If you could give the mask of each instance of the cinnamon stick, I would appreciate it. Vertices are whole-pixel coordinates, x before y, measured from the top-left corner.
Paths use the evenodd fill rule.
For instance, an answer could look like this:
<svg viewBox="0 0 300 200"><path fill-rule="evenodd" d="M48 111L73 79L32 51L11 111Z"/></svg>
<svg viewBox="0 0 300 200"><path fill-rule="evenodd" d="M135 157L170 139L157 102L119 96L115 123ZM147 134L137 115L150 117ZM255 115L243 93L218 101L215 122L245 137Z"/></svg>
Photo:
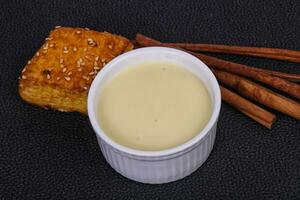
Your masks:
<svg viewBox="0 0 300 200"><path fill-rule="evenodd" d="M235 89L241 94L251 99L283 113L300 120L300 104L290 99L280 95L266 88L248 80L242 77L226 72L217 70L213 70L213 72L219 81L223 84L227 86Z"/></svg>
<svg viewBox="0 0 300 200"><path fill-rule="evenodd" d="M221 86L220 87L222 99L222 100L249 117L260 124L270 129L272 128L272 126L276 119L276 116L269 112L256 105L244 98L225 88Z"/></svg>
<svg viewBox="0 0 300 200"><path fill-rule="evenodd" d="M193 52L185 50L185 51L192 54L201 60L205 63L210 67L217 69L226 71L241 75L269 85L290 95L299 99L300 99L300 85L297 84L269 74L255 68L249 66L228 61L198 53ZM161 42L145 36L141 34L136 34L136 42L143 46L156 46L173 47ZM183 48L178 47L178 49L184 50Z"/></svg>
<svg viewBox="0 0 300 200"><path fill-rule="evenodd" d="M296 82L299 83L300 81L300 74L296 74L288 73L281 72L270 70L263 69L257 68L255 68L255 70L260 72L264 72L270 75L276 76L281 78L292 82Z"/></svg>
<svg viewBox="0 0 300 200"><path fill-rule="evenodd" d="M280 60L284 60L292 62L296 62L299 63L300 61L300 51L284 49L274 48L255 47L239 46L226 45L212 44L205 44L185 43L164 43L170 46L183 48L192 51L210 52L221 53L226 53L230 54L243 55L259 57L275 59Z"/></svg>
<svg viewBox="0 0 300 200"><path fill-rule="evenodd" d="M300 62L300 51L291 50L274 48L253 47L235 46L227 45L205 44L182 43L163 43L176 48L177 47L183 48L187 50L194 51L208 52L225 53L231 54L242 55L261 57L274 59L281 60L285 60L293 62ZM256 68L257 71L265 72L265 73L279 77L291 81L296 82L300 82L300 74L291 74L280 72L275 71Z"/></svg>

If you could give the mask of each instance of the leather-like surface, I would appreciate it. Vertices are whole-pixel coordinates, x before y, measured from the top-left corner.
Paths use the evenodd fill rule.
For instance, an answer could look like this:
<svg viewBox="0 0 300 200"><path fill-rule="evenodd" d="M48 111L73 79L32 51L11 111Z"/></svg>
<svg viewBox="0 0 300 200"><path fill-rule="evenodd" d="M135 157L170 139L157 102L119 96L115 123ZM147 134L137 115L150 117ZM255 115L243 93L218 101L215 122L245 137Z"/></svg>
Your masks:
<svg viewBox="0 0 300 200"><path fill-rule="evenodd" d="M17 78L24 65L41 45L50 30L56 25L88 27L95 30L118 33L132 39L137 31L164 41L185 41L275 47L294 49L299 49L300 43L300 4L295 1L218 1L214 0L200 1L140 1L136 0L126 1L102 1L98 0L80 1L3 1L0 7L0 166L0 199L157 199L286 199L300 199L300 122L277 112L278 120L271 131L267 130L227 105L223 104L219 121L216 142L211 155L201 168L185 179L164 185L146 185L128 180L110 168L101 154L93 131L86 116L76 113L63 113L45 110L26 104L19 98L17 90ZM218 56L250 65L290 72L300 73L299 64L240 56L218 55Z"/></svg>

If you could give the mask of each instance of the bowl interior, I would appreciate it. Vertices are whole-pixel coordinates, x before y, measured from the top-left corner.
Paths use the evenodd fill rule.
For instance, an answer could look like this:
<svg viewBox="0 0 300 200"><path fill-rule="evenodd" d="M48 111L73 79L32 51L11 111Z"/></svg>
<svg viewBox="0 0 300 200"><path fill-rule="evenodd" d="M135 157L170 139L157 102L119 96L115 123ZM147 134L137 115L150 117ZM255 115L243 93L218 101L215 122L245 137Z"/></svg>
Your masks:
<svg viewBox="0 0 300 200"><path fill-rule="evenodd" d="M114 59L105 66L96 77L91 86L88 96L88 114L92 125L97 135L107 143L112 146L126 153L142 156L163 156L176 153L176 152L181 151L191 146L203 138L217 120L219 113L221 101L219 85L213 74L205 64L195 57L182 51L163 47L147 47L128 52ZM117 143L111 139L104 133L99 124L97 118L97 112L102 89L106 82L110 80L115 74L128 67L134 66L140 63L153 61L158 62L160 61L174 63L179 65L193 73L201 80L208 90L211 98L213 108L211 118L203 130L190 140L176 147L160 151L145 151L132 149Z"/></svg>

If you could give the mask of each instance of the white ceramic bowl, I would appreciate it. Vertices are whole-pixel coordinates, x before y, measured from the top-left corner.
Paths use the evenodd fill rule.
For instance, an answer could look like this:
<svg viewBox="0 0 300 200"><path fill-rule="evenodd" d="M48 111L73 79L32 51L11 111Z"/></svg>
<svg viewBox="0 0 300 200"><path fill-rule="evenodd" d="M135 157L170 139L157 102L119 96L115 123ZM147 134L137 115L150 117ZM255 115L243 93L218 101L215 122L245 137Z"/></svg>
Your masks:
<svg viewBox="0 0 300 200"><path fill-rule="evenodd" d="M102 152L108 163L118 172L122 175L128 178L139 182L156 184L170 182L183 178L198 169L205 161L212 150L216 134L216 127L220 109L221 101L220 91L218 83L215 77L206 65L194 56L182 51L174 49L162 47L147 47L128 52L114 59L106 65L96 77L91 86L88 96L88 113L90 121L94 129ZM211 97L213 106L211 118L203 130L193 138L185 143L170 149L159 151L142 151L129 148L115 142L106 135L101 128L97 120L96 112L98 109L99 96L105 83L121 70L128 67L133 66L141 62L150 61L161 61L170 61L178 63L201 79L207 88Z"/></svg>

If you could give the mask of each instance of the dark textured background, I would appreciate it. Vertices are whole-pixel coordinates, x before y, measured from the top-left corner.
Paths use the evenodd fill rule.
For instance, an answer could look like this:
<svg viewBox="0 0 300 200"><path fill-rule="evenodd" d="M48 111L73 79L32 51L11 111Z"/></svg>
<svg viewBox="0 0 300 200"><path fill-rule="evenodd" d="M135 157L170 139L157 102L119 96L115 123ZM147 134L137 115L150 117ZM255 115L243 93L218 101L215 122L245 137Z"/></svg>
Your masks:
<svg viewBox="0 0 300 200"><path fill-rule="evenodd" d="M56 25L88 27L92 29L101 31L105 30L133 38L137 31L164 41L185 41L275 47L294 49L300 49L300 4L290 1L218 1L214 0L200 1L141 1L135 0L127 1L51 1L6 1L0 4L0 146L0 199L117 199L188 199L192 198L215 199L300 199L300 125L299 121L275 112L278 116L278 121L273 129L269 131L223 103L214 150L203 166L190 176L180 181L162 185L146 185L131 181L116 173L104 160L87 117L76 113L63 113L48 111L26 104L19 98L17 90L17 78L26 62L40 46L50 30ZM219 55L227 59L265 68L300 73L299 64L236 56Z"/></svg>

